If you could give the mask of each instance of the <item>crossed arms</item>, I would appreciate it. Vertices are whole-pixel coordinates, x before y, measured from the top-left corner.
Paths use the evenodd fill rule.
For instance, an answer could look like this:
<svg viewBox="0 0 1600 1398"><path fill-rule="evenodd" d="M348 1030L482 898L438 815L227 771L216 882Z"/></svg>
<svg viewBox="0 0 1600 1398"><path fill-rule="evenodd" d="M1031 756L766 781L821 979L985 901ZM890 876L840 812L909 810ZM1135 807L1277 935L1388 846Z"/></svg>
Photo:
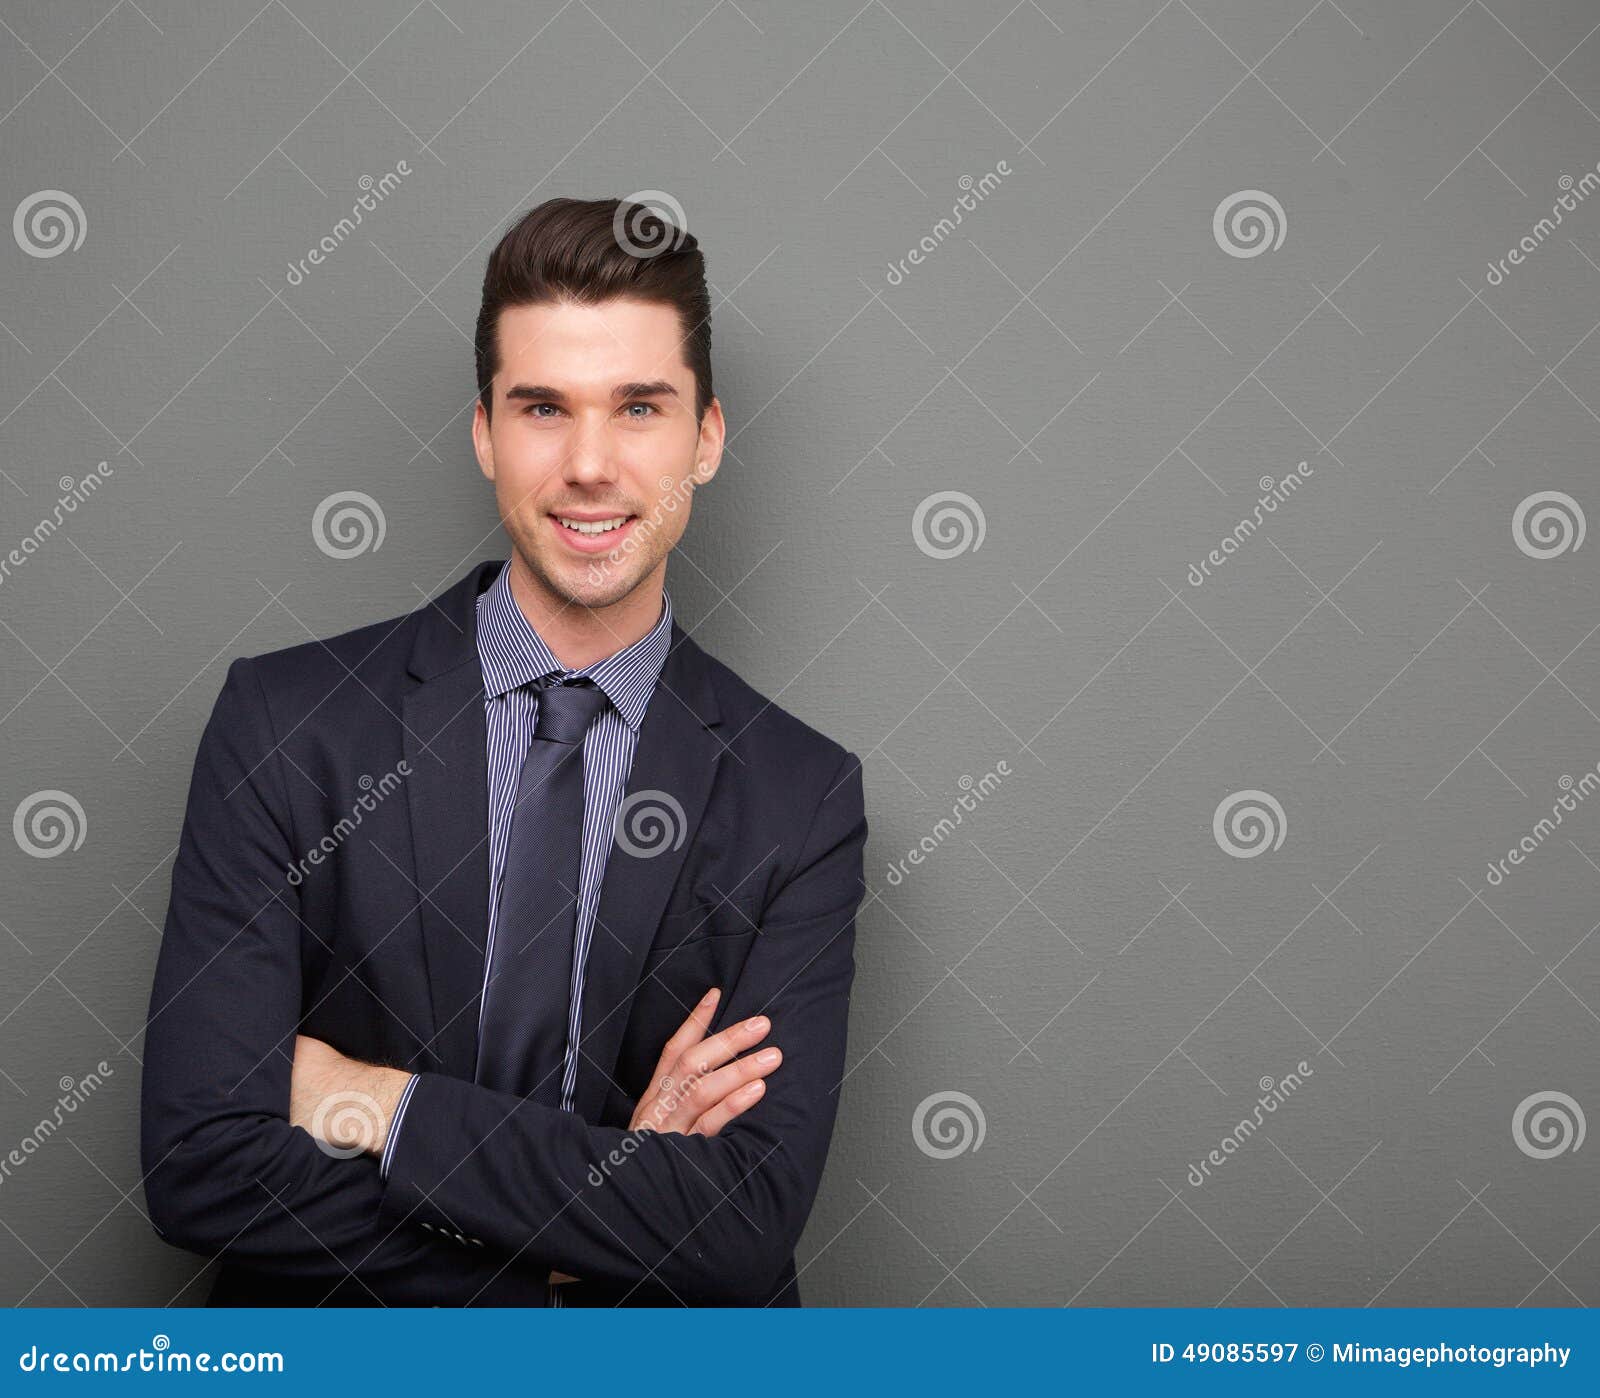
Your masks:
<svg viewBox="0 0 1600 1398"><path fill-rule="evenodd" d="M177 1246L330 1289L353 1276L383 1304L440 1304L445 1285L469 1299L515 1262L614 1284L660 1286L690 1304L736 1304L765 1296L795 1248L820 1181L842 1078L866 821L859 762L846 752L811 820L791 877L770 901L738 982L726 993L726 1023L766 1014L783 1044L783 1070L770 1076L758 1106L727 1121L715 1135L612 1129L441 1073L418 1073L384 1176L371 1153L340 1159L289 1118L296 1033L303 1018L301 941L327 932L307 925L283 874L299 856L286 783L299 774L278 752L263 691L250 660L234 661L199 744L146 1027L142 1130L146 1197L156 1229ZM593 1186L590 1173L615 1152L627 1158Z"/></svg>

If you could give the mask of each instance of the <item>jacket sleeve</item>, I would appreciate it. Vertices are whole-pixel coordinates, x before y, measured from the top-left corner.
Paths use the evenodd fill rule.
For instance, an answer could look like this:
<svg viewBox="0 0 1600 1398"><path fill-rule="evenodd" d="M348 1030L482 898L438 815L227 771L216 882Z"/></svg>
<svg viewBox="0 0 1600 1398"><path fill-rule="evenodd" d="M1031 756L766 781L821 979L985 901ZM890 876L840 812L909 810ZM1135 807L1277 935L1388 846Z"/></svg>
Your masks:
<svg viewBox="0 0 1600 1398"><path fill-rule="evenodd" d="M683 1304L746 1304L767 1294L795 1249L820 1184L844 1072L856 915L864 890L863 850L867 832L860 762L847 751L812 819L793 875L768 904L740 977L718 1011L720 1027L762 1012L773 1022L765 1043L780 1045L785 1057L759 1102L713 1137L600 1128L567 1112L451 1077L425 1071L414 1079L403 1130L389 1151L381 1215L396 1221L412 1217L515 1256L526 1249L583 1280L665 1290Z"/></svg>
<svg viewBox="0 0 1600 1398"><path fill-rule="evenodd" d="M301 937L318 933L301 922L298 893L286 876L301 852L294 849L284 777L262 692L250 660L233 661L201 740L193 771L146 1025L140 1150L146 1199L156 1232L174 1245L208 1256L222 1255L257 1270L330 1284L355 1276L373 1293L373 1304L438 1303L444 1276L457 1277L473 1294L473 1268L486 1280L505 1265L483 1250L464 1256L423 1230L378 1219L382 1183L373 1157L336 1157L288 1119L294 1040L302 1014Z"/></svg>

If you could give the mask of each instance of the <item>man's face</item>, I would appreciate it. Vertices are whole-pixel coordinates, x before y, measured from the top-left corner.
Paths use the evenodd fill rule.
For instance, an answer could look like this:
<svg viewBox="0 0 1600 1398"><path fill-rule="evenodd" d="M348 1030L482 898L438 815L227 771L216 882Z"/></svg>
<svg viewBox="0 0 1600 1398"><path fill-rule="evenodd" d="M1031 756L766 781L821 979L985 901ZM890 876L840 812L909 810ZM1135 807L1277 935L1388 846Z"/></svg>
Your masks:
<svg viewBox="0 0 1600 1398"><path fill-rule="evenodd" d="M501 521L535 580L560 601L594 609L615 603L646 582L659 587L667 556L687 527L692 487L711 478L720 460L723 431L721 408L714 400L700 425L694 417L695 383L682 351L678 316L673 307L616 298L596 305L563 303L509 308L498 318L499 369L494 379L492 418L477 405L472 432L479 465L494 485Z"/></svg>

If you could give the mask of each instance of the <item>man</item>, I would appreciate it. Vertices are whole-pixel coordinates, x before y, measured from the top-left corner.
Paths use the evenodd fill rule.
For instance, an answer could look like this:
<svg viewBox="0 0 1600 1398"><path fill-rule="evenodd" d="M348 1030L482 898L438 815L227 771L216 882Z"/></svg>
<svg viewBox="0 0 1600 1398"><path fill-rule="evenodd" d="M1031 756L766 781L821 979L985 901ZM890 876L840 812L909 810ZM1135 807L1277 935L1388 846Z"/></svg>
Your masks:
<svg viewBox="0 0 1600 1398"><path fill-rule="evenodd" d="M474 449L514 548L509 562L484 561L408 616L232 663L198 749L151 1002L143 1090L142 1150L150 1217L165 1239L222 1261L211 1305L799 1305L793 1254L820 1181L842 1078L866 821L857 757L757 694L683 633L664 586L667 558L721 456L725 423L711 384L709 304L697 241L636 204L556 199L529 212L490 255L478 325Z"/></svg>

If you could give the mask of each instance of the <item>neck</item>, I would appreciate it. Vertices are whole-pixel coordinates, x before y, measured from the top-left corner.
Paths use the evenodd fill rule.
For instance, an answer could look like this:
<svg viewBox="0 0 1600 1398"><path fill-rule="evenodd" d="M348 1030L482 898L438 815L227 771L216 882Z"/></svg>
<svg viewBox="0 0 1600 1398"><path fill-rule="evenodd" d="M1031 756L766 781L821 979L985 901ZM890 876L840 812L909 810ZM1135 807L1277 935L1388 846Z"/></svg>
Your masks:
<svg viewBox="0 0 1600 1398"><path fill-rule="evenodd" d="M525 564L520 555L512 552L509 581L512 597L530 624L566 670L580 670L639 641L656 625L662 616L665 560L624 597L602 607L589 608L552 593Z"/></svg>

